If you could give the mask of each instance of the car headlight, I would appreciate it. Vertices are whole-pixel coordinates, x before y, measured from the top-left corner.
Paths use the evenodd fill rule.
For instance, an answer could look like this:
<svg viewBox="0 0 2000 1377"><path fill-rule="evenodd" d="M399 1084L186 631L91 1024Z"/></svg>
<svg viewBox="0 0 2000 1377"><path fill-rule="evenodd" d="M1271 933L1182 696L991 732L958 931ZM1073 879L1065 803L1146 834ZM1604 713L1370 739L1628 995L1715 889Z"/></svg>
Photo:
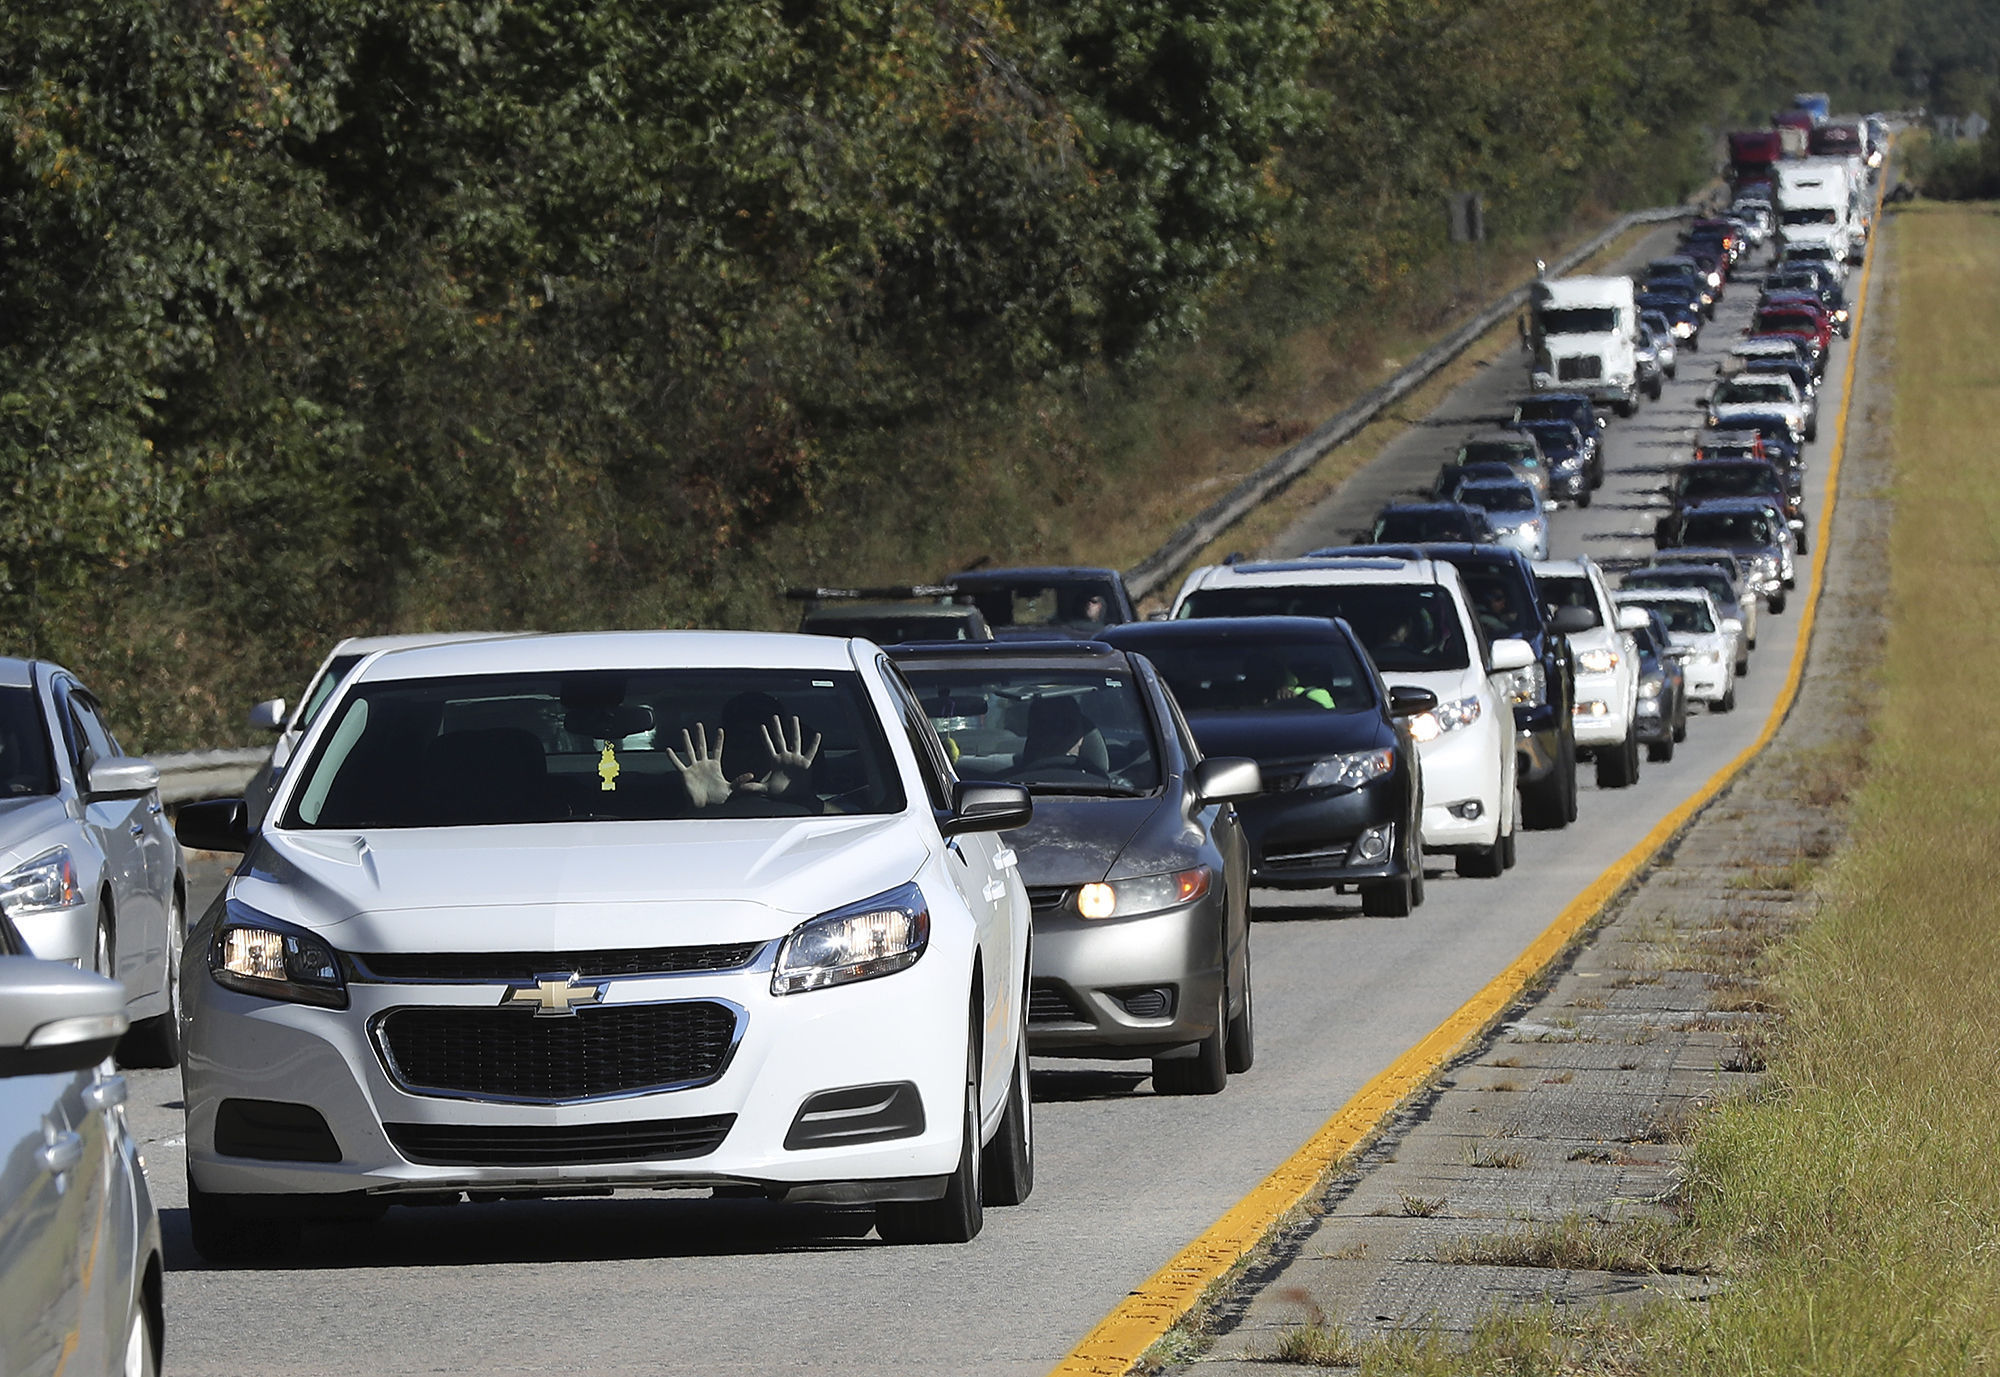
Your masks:
<svg viewBox="0 0 2000 1377"><path fill-rule="evenodd" d="M1691 338L1695 332L1694 323L1684 320L1675 322L1671 328L1674 335L1677 339L1684 340Z"/></svg>
<svg viewBox="0 0 2000 1377"><path fill-rule="evenodd" d="M1300 784L1300 788L1357 788L1373 780L1387 776L1394 769L1395 753L1392 747L1333 756L1319 760L1307 771Z"/></svg>
<svg viewBox="0 0 2000 1377"><path fill-rule="evenodd" d="M1616 669L1620 661L1620 653L1616 649L1596 648L1581 652L1577 657L1578 669L1588 673L1609 673Z"/></svg>
<svg viewBox="0 0 2000 1377"><path fill-rule="evenodd" d="M74 908L84 902L70 849L59 845L20 865L0 879L0 907L14 918Z"/></svg>
<svg viewBox="0 0 2000 1377"><path fill-rule="evenodd" d="M1162 911L1195 901L1208 893L1213 881L1212 870L1203 866L1181 871L1084 885L1077 894L1077 912L1086 919L1138 916Z"/></svg>
<svg viewBox="0 0 2000 1377"><path fill-rule="evenodd" d="M224 918L209 951L210 978L227 989L262 998L334 1008L348 1007L348 993L341 967L332 947L316 935L230 900Z"/></svg>
<svg viewBox="0 0 2000 1377"><path fill-rule="evenodd" d="M863 901L823 914L799 925L782 941L774 966L771 985L773 995L784 995L886 976L914 965L927 947L930 923L929 907L919 887L913 882Z"/></svg>
<svg viewBox="0 0 2000 1377"><path fill-rule="evenodd" d="M1724 660L1724 652L1717 649L1708 649L1700 652L1700 662L1705 664L1718 665Z"/></svg>
<svg viewBox="0 0 2000 1377"><path fill-rule="evenodd" d="M1546 673L1543 664L1539 660L1527 666L1508 672L1502 680L1503 690L1511 704L1524 706L1536 706L1544 702L1546 695Z"/></svg>
<svg viewBox="0 0 2000 1377"><path fill-rule="evenodd" d="M1662 691L1662 681L1651 679L1646 679L1639 684L1638 695L1641 699L1657 699Z"/></svg>
<svg viewBox="0 0 2000 1377"><path fill-rule="evenodd" d="M1416 715L1410 719L1412 735L1420 743L1427 742L1477 722L1483 709L1477 696L1468 696L1440 703L1435 710Z"/></svg>

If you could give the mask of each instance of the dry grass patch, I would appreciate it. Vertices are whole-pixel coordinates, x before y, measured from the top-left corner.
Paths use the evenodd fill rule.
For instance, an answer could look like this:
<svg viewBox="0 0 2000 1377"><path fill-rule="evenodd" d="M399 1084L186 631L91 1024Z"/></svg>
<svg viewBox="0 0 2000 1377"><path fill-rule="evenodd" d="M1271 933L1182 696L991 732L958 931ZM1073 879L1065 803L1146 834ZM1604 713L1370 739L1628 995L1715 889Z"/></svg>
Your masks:
<svg viewBox="0 0 2000 1377"><path fill-rule="evenodd" d="M1535 1225L1490 1236L1461 1236L1442 1241L1433 1252L1434 1261L1451 1265L1477 1265L1631 1273L1703 1272L1706 1268L1697 1240L1683 1224L1649 1217L1612 1222L1574 1214L1555 1223Z"/></svg>

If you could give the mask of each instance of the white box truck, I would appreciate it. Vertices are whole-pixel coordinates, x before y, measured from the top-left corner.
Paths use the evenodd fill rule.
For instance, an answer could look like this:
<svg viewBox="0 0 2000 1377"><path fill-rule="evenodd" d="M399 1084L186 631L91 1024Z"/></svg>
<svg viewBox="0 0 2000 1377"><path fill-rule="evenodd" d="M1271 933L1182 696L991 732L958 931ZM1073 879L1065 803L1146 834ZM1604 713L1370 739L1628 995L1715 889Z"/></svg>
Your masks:
<svg viewBox="0 0 2000 1377"><path fill-rule="evenodd" d="M1583 276L1536 280L1530 290L1532 361L1530 378L1532 390L1582 393L1628 417L1636 410L1640 391L1638 317L1633 280L1623 276Z"/></svg>
<svg viewBox="0 0 2000 1377"><path fill-rule="evenodd" d="M1827 157L1802 159L1777 164L1774 195L1782 246L1821 242L1833 249L1840 262L1856 258L1866 238L1858 208L1863 186L1853 159Z"/></svg>

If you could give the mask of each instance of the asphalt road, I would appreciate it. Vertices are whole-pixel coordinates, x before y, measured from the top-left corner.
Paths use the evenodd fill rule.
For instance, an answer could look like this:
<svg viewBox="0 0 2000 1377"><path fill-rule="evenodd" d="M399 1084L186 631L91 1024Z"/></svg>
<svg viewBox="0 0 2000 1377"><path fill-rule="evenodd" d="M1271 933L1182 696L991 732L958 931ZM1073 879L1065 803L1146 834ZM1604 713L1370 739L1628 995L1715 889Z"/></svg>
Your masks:
<svg viewBox="0 0 2000 1377"><path fill-rule="evenodd" d="M188 1245L178 1080L171 1072L135 1072L131 1123L142 1139L167 1238L167 1368L174 1373L951 1373L1044 1374L1110 1308L1291 1153L1353 1092L1493 977L1591 880L1758 733L1791 657L1808 567L1800 561L1801 587L1787 616L1767 619L1735 715L1696 718L1675 762L1646 765L1637 788L1600 792L1585 781L1579 822L1563 832L1523 834L1518 869L1495 881L1434 876L1425 906L1409 919L1364 919L1352 898L1268 905L1253 930L1259 1064L1214 1099L1154 1098L1142 1065L1037 1063L1038 1189L1025 1207L988 1212L985 1233L969 1247L887 1248L873 1239L865 1213L680 1196L398 1210L371 1229L311 1231L301 1264L276 1271L209 1270ZM1699 415L1692 404L1749 314L1756 271L1733 283L1700 354L1685 355L1662 400L1611 426L1606 484L1592 508L1555 517L1555 553L1616 557L1648 554L1664 467L1685 453ZM1388 495L1426 485L1459 433L1524 389L1525 371L1511 354L1468 384L1321 509L1305 513L1274 554L1346 539ZM1809 476L1809 515L1819 513L1847 345L1837 343Z"/></svg>

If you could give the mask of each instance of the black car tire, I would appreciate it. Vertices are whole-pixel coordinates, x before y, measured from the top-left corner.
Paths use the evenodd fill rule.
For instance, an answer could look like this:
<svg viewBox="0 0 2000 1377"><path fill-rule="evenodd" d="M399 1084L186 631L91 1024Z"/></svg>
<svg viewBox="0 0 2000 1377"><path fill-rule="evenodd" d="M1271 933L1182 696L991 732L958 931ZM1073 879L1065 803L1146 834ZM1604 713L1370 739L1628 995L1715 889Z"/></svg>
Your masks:
<svg viewBox="0 0 2000 1377"><path fill-rule="evenodd" d="M1797 537L1797 548L1799 554L1804 555L1810 553L1810 544L1807 530L1802 528Z"/></svg>
<svg viewBox="0 0 2000 1377"><path fill-rule="evenodd" d="M1636 399L1629 400L1621 399L1612 406L1615 412L1620 418L1630 418L1635 414L1638 408L1638 404Z"/></svg>
<svg viewBox="0 0 2000 1377"><path fill-rule="evenodd" d="M958 1161L942 1197L928 1201L884 1202L876 1206L876 1231L884 1242L894 1244L965 1243L977 1236L983 1225L982 1149L979 1140L980 1064L980 1026L978 1001L975 995L968 1031L966 1092L962 1115L962 1142Z"/></svg>
<svg viewBox="0 0 2000 1377"><path fill-rule="evenodd" d="M1638 782L1640 773L1640 752L1636 732L1628 731L1628 735L1619 746L1598 749L1595 758L1597 787L1605 789L1630 787Z"/></svg>
<svg viewBox="0 0 2000 1377"><path fill-rule="evenodd" d="M1683 704L1683 710L1679 719L1673 729L1672 740L1677 744L1685 741L1688 729L1685 711L1685 704Z"/></svg>
<svg viewBox="0 0 2000 1377"><path fill-rule="evenodd" d="M1804 433L1804 437L1808 442L1812 442L1816 440L1818 430L1816 417L1807 421Z"/></svg>
<svg viewBox="0 0 2000 1377"><path fill-rule="evenodd" d="M1770 599L1767 605L1771 613L1775 615L1783 615L1788 602L1787 594L1780 593Z"/></svg>
<svg viewBox="0 0 2000 1377"><path fill-rule="evenodd" d="M1669 762L1674 758L1676 751L1675 739L1671 733L1665 741L1649 743L1647 747L1647 757L1649 761L1661 763Z"/></svg>
<svg viewBox="0 0 2000 1377"><path fill-rule="evenodd" d="M1406 917L1412 912L1415 900L1413 883L1407 876L1394 879L1362 884L1360 888L1363 915L1371 917Z"/></svg>
<svg viewBox="0 0 2000 1377"><path fill-rule="evenodd" d="M1540 782L1522 788L1521 825L1528 830L1556 830L1567 826L1575 817L1574 799L1577 763L1573 735L1562 732L1555 765Z"/></svg>
<svg viewBox="0 0 2000 1377"><path fill-rule="evenodd" d="M1220 1093L1226 1086L1229 1072L1226 1051L1228 1031L1226 978L1218 995L1214 1031L1198 1044L1196 1055L1190 1058L1155 1059L1152 1063L1155 1094L1177 1096L1210 1095Z"/></svg>
<svg viewBox="0 0 2000 1377"><path fill-rule="evenodd" d="M177 893L170 901L167 919L168 935L165 981L168 1004L166 1011L133 1027L122 1041L118 1055L121 1064L138 1067L169 1068L178 1066L182 1050L181 1029L182 1013L180 983L180 964L185 938L184 907Z"/></svg>
<svg viewBox="0 0 2000 1377"><path fill-rule="evenodd" d="M187 1212L192 1245L211 1265L222 1267L265 1264L284 1260L298 1251L302 1237L302 1221L284 1210L281 1197L213 1195L202 1190L189 1178Z"/></svg>
<svg viewBox="0 0 2000 1377"><path fill-rule="evenodd" d="M1229 1019L1225 1043L1225 1062L1229 1074L1242 1074L1252 1069L1255 1059L1253 984L1250 971L1250 954L1246 935L1244 958L1244 974L1241 992L1242 1004L1241 1011Z"/></svg>
<svg viewBox="0 0 2000 1377"><path fill-rule="evenodd" d="M1493 845L1469 849L1456 855L1456 871L1459 876L1467 878L1496 878L1503 874L1505 869L1501 842L1497 840Z"/></svg>
<svg viewBox="0 0 2000 1377"><path fill-rule="evenodd" d="M1731 687L1725 692L1724 696L1713 705L1712 710L1719 713L1727 713L1733 711L1735 707L1735 692L1733 682Z"/></svg>
<svg viewBox="0 0 2000 1377"><path fill-rule="evenodd" d="M1034 1186L1034 1153L1025 990L1016 1056L1002 1123L983 1151L982 1174L982 1203L1000 1207L1019 1205L1029 1198Z"/></svg>
<svg viewBox="0 0 2000 1377"><path fill-rule="evenodd" d="M1580 509L1588 508L1591 504L1592 498L1591 489L1586 485L1578 494L1574 500L1575 506Z"/></svg>

